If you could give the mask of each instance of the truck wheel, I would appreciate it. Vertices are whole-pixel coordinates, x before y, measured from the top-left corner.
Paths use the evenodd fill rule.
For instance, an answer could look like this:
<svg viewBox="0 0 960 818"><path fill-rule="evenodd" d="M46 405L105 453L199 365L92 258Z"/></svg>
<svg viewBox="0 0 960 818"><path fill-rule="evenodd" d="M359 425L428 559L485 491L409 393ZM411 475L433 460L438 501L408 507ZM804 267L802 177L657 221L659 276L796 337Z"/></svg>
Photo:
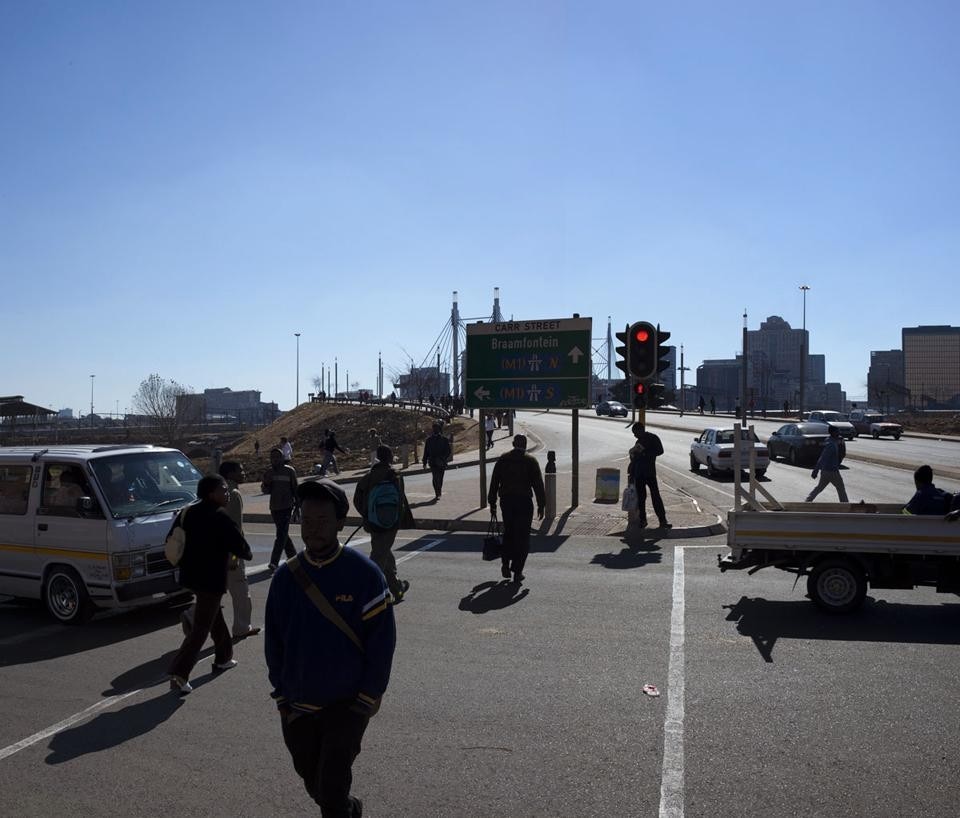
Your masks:
<svg viewBox="0 0 960 818"><path fill-rule="evenodd" d="M699 463L694 455L691 452L690 459L690 468L693 473L699 473Z"/></svg>
<svg viewBox="0 0 960 818"><path fill-rule="evenodd" d="M54 566L48 574L44 586L43 598L49 613L61 623L71 625L87 623L92 617L95 610L82 580L74 569L64 566Z"/></svg>
<svg viewBox="0 0 960 818"><path fill-rule="evenodd" d="M871 432L873 439L878 439L880 436L880 432L875 430Z"/></svg>
<svg viewBox="0 0 960 818"><path fill-rule="evenodd" d="M850 613L861 606L865 598L867 590L867 579L861 567L848 560L840 558L832 558L821 561L808 576L807 589L811 598L821 610L834 614Z"/></svg>

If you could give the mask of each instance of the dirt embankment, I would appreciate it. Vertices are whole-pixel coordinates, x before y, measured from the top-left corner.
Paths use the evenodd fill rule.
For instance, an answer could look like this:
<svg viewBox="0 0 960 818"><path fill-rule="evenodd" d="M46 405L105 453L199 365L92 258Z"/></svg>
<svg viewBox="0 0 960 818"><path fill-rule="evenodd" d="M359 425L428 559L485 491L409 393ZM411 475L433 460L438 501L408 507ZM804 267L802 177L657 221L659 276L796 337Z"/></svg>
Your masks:
<svg viewBox="0 0 960 818"><path fill-rule="evenodd" d="M279 445L281 436L287 436L293 448L292 464L299 475L308 475L322 458L321 451L326 428L334 429L338 444L349 454L336 453L341 470L362 468L370 465L371 453L377 442L369 431L375 428L383 442L393 448L395 457L399 459L401 444L409 445L412 459L415 445L417 455L422 455L423 440L431 433L435 418L409 410L377 405L367 405L306 403L295 408L270 425L245 435L224 452L224 459L238 460L243 463L249 480L257 480L269 464L269 449ZM444 425L443 433L448 436L453 435L455 453L476 449L478 445L477 421L466 417L457 417ZM196 457L192 460L202 471L209 467L209 458ZM255 443L259 441L259 455L256 451Z"/></svg>

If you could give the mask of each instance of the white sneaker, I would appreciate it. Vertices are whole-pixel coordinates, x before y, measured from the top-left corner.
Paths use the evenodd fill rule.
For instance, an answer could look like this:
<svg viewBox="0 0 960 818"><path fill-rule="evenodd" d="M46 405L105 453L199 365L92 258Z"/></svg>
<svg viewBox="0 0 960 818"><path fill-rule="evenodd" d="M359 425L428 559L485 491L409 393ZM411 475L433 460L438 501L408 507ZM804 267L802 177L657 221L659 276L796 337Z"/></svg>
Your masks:
<svg viewBox="0 0 960 818"><path fill-rule="evenodd" d="M186 695L192 692L193 688L189 683L189 682L176 676L170 676L170 690L179 694L180 695Z"/></svg>
<svg viewBox="0 0 960 818"><path fill-rule="evenodd" d="M214 673L225 671L237 666L238 661L234 659L231 659L223 663L218 663L214 662L212 666Z"/></svg>

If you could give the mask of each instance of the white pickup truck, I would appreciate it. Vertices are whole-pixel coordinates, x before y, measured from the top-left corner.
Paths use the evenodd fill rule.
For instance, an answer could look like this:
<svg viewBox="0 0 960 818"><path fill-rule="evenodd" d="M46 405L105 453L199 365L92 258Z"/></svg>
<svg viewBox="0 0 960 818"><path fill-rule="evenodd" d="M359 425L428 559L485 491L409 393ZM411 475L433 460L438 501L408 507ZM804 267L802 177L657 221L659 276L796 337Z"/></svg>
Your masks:
<svg viewBox="0 0 960 818"><path fill-rule="evenodd" d="M735 471L735 506L728 514L727 542L731 553L718 558L721 571L749 569L750 574L768 566L807 577L807 590L811 599L822 609L831 613L847 613L858 609L864 600L868 589L910 589L922 586L935 587L938 592L960 594L960 522L947 521L942 515L918 516L903 514L901 504L780 503L751 475L746 490L740 484L739 471ZM750 455L742 451L737 455L746 459ZM758 493L766 497L766 503L757 498Z"/></svg>

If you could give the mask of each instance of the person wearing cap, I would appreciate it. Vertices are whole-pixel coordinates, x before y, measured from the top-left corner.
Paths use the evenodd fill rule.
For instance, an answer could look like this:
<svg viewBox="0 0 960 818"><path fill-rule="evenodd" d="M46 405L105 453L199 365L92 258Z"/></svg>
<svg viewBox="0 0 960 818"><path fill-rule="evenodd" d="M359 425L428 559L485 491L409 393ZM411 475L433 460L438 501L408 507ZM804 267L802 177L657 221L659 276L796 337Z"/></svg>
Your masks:
<svg viewBox="0 0 960 818"><path fill-rule="evenodd" d="M524 579L523 569L529 553L530 531L533 515L532 493L536 498L538 519L543 520L546 499L542 474L539 464L533 456L526 453L527 439L523 434L516 434L513 439L513 450L499 458L493 469L488 497L491 514L495 515L498 496L503 520L503 549L501 561L501 572L503 577L520 584Z"/></svg>
<svg viewBox="0 0 960 818"><path fill-rule="evenodd" d="M638 495L639 527L646 527L646 496L649 489L653 510L658 518L660 529L668 529L672 527L666 518L665 507L660 493L656 469L656 458L664 453L661 440L656 434L646 431L645 426L642 422L635 422L631 429L637 441L629 451L628 481L633 483Z"/></svg>
<svg viewBox="0 0 960 818"><path fill-rule="evenodd" d="M371 542L371 559L383 572L395 603L401 602L409 587L409 581L398 579L396 561L392 549L402 520L408 509L402 478L392 467L393 455L391 448L385 445L379 445L376 450L377 460L368 473L359 479L354 493L353 504L363 520L364 530L370 532ZM395 511L395 519L389 527L384 527L385 521L379 525L370 520L369 502L372 488L382 483L391 484L396 490L392 496L399 501L390 511Z"/></svg>
<svg viewBox="0 0 960 818"><path fill-rule="evenodd" d="M451 455L450 441L442 433L442 424L434 423L432 427L432 433L425 442L423 456L423 465L430 468L435 499L440 500L446 467Z"/></svg>
<svg viewBox="0 0 960 818"><path fill-rule="evenodd" d="M283 738L298 775L325 818L354 818L362 814L362 802L350 794L353 763L360 751L363 735L388 686L396 640L395 621L384 574L368 557L339 543L338 536L350 507L345 492L330 479L302 484L297 491L302 511L301 534L306 549L276 571L268 591L265 620L265 653L268 675L281 719Z"/></svg>
<svg viewBox="0 0 960 818"><path fill-rule="evenodd" d="M832 484L836 489L840 503L848 503L848 498L843 479L840 473L840 467L844 454L844 450L839 431L836 427L831 425L829 429L829 436L811 473L812 479L817 479L819 473L819 481L817 485L804 500L810 503L828 484Z"/></svg>

